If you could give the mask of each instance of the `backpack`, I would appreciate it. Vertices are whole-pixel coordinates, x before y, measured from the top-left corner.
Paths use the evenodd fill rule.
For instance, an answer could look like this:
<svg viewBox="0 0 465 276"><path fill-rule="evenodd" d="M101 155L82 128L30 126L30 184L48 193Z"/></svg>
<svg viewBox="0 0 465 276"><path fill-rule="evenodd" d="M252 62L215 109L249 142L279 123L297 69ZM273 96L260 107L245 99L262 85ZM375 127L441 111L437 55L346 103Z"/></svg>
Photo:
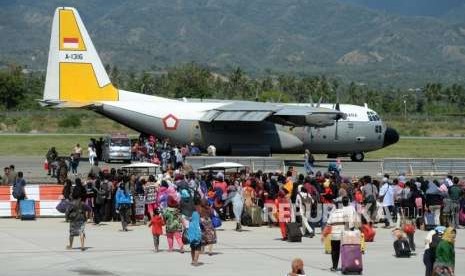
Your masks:
<svg viewBox="0 0 465 276"><path fill-rule="evenodd" d="M103 204L105 199L105 193L104 195L105 191L101 189L99 190L97 190L96 193L95 203L99 205Z"/></svg>
<svg viewBox="0 0 465 276"><path fill-rule="evenodd" d="M408 258L411 256L411 252L409 244L407 240L403 239L399 240L396 240L394 243L395 256L399 258Z"/></svg>
<svg viewBox="0 0 465 276"><path fill-rule="evenodd" d="M15 199L19 199L23 197L24 197L24 193L23 189L22 189L25 184L25 182L22 178L21 180L16 180L13 186L13 190L12 195Z"/></svg>
<svg viewBox="0 0 465 276"><path fill-rule="evenodd" d="M222 201L223 197L223 192L221 188L215 188L214 193L215 191L215 199L218 199L216 200Z"/></svg>
<svg viewBox="0 0 465 276"><path fill-rule="evenodd" d="M166 210L163 216L165 220L166 230L166 232L175 232L183 228L180 222L180 217L178 212L174 212Z"/></svg>

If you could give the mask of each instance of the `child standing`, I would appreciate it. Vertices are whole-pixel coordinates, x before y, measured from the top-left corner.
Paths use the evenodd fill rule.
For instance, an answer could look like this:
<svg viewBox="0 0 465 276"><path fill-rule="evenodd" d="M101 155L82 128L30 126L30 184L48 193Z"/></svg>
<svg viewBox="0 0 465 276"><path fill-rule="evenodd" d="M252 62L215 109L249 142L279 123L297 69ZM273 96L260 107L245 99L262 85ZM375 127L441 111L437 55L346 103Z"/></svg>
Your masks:
<svg viewBox="0 0 465 276"><path fill-rule="evenodd" d="M151 221L148 226L151 227L152 231L154 244L155 250L157 252L159 252L159 237L163 234L162 227L164 225L164 221L161 215L160 214L158 209L154 209L153 214Z"/></svg>

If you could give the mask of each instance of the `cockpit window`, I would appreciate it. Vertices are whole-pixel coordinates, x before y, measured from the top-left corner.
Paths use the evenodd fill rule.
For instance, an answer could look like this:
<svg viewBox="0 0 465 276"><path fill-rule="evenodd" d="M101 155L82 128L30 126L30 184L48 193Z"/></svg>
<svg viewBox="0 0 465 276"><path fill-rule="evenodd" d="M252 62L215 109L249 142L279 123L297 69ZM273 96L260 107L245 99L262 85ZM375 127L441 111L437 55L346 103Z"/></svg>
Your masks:
<svg viewBox="0 0 465 276"><path fill-rule="evenodd" d="M375 112L369 111L368 110L367 114L369 121L380 121L380 118Z"/></svg>

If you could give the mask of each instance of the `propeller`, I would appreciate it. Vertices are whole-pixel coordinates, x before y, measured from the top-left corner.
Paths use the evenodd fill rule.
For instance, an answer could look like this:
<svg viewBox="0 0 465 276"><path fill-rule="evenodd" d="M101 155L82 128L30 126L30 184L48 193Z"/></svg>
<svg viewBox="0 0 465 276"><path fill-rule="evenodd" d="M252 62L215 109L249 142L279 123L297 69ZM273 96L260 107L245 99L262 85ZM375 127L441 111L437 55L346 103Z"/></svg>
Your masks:
<svg viewBox="0 0 465 276"><path fill-rule="evenodd" d="M343 118L343 115L339 114L336 116L335 129L335 140L338 140L338 121ZM337 96L335 107L336 110L340 112L339 94L339 90L337 90L336 93L336 98Z"/></svg>

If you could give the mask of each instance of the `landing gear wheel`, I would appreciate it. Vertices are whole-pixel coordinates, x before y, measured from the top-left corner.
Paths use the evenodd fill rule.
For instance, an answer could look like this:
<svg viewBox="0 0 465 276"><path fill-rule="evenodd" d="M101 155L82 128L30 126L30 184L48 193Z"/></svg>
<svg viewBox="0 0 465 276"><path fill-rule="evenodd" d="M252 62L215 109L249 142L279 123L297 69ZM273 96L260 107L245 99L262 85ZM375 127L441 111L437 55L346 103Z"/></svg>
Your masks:
<svg viewBox="0 0 465 276"><path fill-rule="evenodd" d="M353 153L351 156L351 160L355 162L362 162L364 159L364 153L360 152L355 152L357 153Z"/></svg>

